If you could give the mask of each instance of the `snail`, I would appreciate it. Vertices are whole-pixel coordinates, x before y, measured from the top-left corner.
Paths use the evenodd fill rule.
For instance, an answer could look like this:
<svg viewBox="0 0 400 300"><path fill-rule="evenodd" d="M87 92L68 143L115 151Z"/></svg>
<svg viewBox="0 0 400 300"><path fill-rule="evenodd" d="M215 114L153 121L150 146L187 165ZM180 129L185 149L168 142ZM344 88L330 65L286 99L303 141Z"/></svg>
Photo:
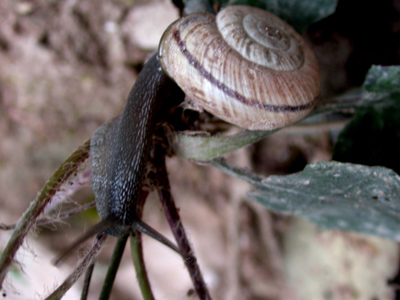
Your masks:
<svg viewBox="0 0 400 300"><path fill-rule="evenodd" d="M162 117L164 111L183 100L183 93L173 81L167 77L161 69L157 56L153 55L145 65L138 77L128 97L127 102L121 115L100 127L91 137L90 152L92 159L92 171L91 178L93 191L95 195L97 211L102 220L81 237L52 262L56 265L76 247L88 238L96 234L100 237L105 234L118 237L133 233L133 228L152 237L164 244L183 256L189 263L193 262L194 258L183 252L169 240L137 217L137 201L145 172L146 164L148 160L153 135L156 124Z"/></svg>
<svg viewBox="0 0 400 300"><path fill-rule="evenodd" d="M178 86L191 98L208 111L229 122L250 130L272 129L289 125L301 119L311 111L319 94L320 81L318 64L311 50L297 33L287 24L275 16L265 11L255 8L243 6L233 6L223 9L216 17L207 13L189 15L178 20L169 26L161 39L158 55L153 55L141 72L130 94L122 115L99 128L92 138L91 148L92 164L92 187L96 197L96 206L102 221L77 242L74 246L89 236L96 233L120 236L131 233L133 228L147 234L163 243L182 255L189 262L194 261L191 256L180 251L175 245L138 218L136 212L138 194L141 189L152 138L155 126L168 108L179 103L184 97Z"/></svg>
<svg viewBox="0 0 400 300"><path fill-rule="evenodd" d="M320 75L317 61L312 51L298 33L286 23L269 12L257 8L245 6L230 6L219 12L216 18L210 14L193 14L180 19L171 25L163 35L159 49L160 61L164 71L180 86L182 90L202 108L228 122L250 130L268 130L289 125L303 118L313 109L320 91Z"/></svg>

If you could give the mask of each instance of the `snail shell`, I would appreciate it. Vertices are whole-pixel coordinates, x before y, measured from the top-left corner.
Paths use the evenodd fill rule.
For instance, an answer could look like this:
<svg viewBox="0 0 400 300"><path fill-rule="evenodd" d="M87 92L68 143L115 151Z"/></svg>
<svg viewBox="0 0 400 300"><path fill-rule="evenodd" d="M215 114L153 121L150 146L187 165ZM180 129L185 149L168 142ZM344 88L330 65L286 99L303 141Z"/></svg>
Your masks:
<svg viewBox="0 0 400 300"><path fill-rule="evenodd" d="M162 37L159 50L160 62L164 71L177 83L186 94L206 110L226 121L251 130L268 130L289 125L305 117L313 108L320 91L320 75L317 61L312 51L297 32L282 20L268 12L257 8L242 6L232 6L224 9L215 17L206 13L189 15L178 20L169 27Z"/></svg>

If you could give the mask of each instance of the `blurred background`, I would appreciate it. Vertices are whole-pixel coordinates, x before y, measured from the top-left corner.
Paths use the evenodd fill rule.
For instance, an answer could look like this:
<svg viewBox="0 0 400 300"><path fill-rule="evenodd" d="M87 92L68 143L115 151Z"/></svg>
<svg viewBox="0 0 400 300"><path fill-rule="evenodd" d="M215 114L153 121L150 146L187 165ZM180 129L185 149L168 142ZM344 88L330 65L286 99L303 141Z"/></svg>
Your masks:
<svg viewBox="0 0 400 300"><path fill-rule="evenodd" d="M169 0L67 0L63 1L41 0L25 1L1 0L0 8L0 223L14 224L56 168L103 123L121 112L130 89L145 60L157 47L162 33L169 24L180 16L178 10ZM269 212L258 204L246 200L246 192L252 188L245 183L225 175L216 169L174 157L167 160L173 194L207 282L214 299L365 299L371 300L396 299L393 281L398 271L398 248L395 242L340 232L323 230L304 220L280 216ZM305 35L320 61L323 82L321 98L329 98L361 85L371 64L394 65L400 63L400 1L383 0L366 4L362 1L339 1L336 13L312 25ZM99 219L93 209L69 220L32 231L18 256L18 261L7 279L5 299L41 299L68 275L76 260L70 259L60 268L52 267L50 260ZM302 170L307 163L331 159L332 138L344 125L340 124L328 130L316 127L305 131L294 127L283 130L256 144L230 154L229 159L237 165L249 168L261 174L288 174ZM196 299L190 280L180 257L155 241L144 236L144 250L150 278L157 299ZM141 299L128 250L120 268L111 299ZM90 299L97 299L115 239L110 238L102 252L95 270ZM172 239L157 199L152 195L146 205L144 220ZM70 206L94 200L89 185L70 198ZM80 283L72 288L65 299L79 299ZM4 247L11 232L0 230L0 252Z"/></svg>

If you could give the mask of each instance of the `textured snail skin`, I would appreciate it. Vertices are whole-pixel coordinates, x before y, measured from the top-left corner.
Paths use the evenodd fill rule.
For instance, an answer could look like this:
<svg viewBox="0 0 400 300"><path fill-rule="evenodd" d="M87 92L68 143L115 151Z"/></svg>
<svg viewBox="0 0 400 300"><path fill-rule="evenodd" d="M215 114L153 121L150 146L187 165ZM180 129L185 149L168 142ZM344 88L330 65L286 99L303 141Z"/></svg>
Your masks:
<svg viewBox="0 0 400 300"><path fill-rule="evenodd" d="M174 82L165 75L161 68L157 56L153 55L145 65L138 77L130 93L125 107L121 116L104 124L93 135L91 141L92 171L91 177L92 183L92 188L96 198L96 207L102 221L96 225L92 229L73 245L73 247L90 236L97 233L110 235L119 237L131 233L135 229L152 237L179 253L191 263L194 259L182 252L172 243L158 232L138 218L136 210L139 193L141 189L147 162L149 158L153 135L157 122L160 122L170 108L183 100L184 94Z"/></svg>
<svg viewBox="0 0 400 300"><path fill-rule="evenodd" d="M92 162L92 185L96 198L96 207L101 218L109 220L113 225L103 233L117 236L121 236L129 232L138 220L136 213L136 207L138 195L141 188L156 123L160 121L161 114L167 107L163 104L171 105L172 97L183 99L183 95L179 88L162 72L157 56L153 55L142 70L133 87L128 97L127 103L121 116L102 130L106 130L107 147L100 147L98 138L92 138L97 144L90 144L94 152L94 158ZM98 155L99 150L103 152L105 159L99 162Z"/></svg>
<svg viewBox="0 0 400 300"><path fill-rule="evenodd" d="M204 109L226 121L251 130L268 130L289 125L305 117L313 108L320 92L320 75L317 61L312 51L297 32L277 17L260 9L244 6L230 6L218 13L216 20L213 15L205 13L189 15L173 23L164 34L160 44L159 53L160 61L164 71L180 86L185 93Z"/></svg>
<svg viewBox="0 0 400 300"><path fill-rule="evenodd" d="M105 234L118 237L133 233L133 228L150 236L182 255L189 263L193 263L195 259L183 252L165 237L148 225L139 219L136 212L139 194L145 173L146 164L149 158L153 135L157 122L161 121L171 107L178 104L183 100L184 94L174 82L165 75L161 68L157 56L153 55L145 65L138 77L128 97L127 102L122 114L118 117L102 125L93 135L91 139L90 150L92 161L91 182L96 201L96 208L102 220L90 229L57 258L52 263L57 264L62 260L76 247L88 238L96 234L100 237Z"/></svg>

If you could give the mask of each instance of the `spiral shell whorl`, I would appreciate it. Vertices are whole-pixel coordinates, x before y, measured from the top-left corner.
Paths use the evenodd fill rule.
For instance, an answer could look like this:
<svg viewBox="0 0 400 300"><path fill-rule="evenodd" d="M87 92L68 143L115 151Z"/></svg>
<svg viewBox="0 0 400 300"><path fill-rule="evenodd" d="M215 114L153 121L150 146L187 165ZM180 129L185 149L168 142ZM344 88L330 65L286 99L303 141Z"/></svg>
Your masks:
<svg viewBox="0 0 400 300"><path fill-rule="evenodd" d="M222 23L217 26L214 16L207 14L193 14L180 19L169 27L162 38L159 51L160 61L164 71L173 78L186 94L206 110L229 122L251 130L266 130L286 126L299 120L310 112L319 93L320 82L318 64L312 52L297 33L281 20L269 13L259 9L245 6L231 6L220 12L217 17ZM239 20L239 26L244 22L271 32L267 34L271 48L256 50L259 46L256 40L259 36L248 39L239 35L246 31L231 24L230 15ZM266 15L265 20L253 22L246 20L255 15ZM244 45L242 52L251 54L244 58L239 51L231 46L235 44ZM218 26L230 33L224 38L219 31ZM253 58L260 59L262 64L251 61ZM279 20L265 27L266 22Z"/></svg>
<svg viewBox="0 0 400 300"><path fill-rule="evenodd" d="M242 9L237 9L233 6L225 9L218 14L216 18L216 23L220 33L229 46L237 51L245 58L252 62L265 66L274 70L286 71L295 70L302 66L304 62L304 53L297 38L297 34L294 30L277 17L261 10L254 11L253 7L242 7Z"/></svg>

